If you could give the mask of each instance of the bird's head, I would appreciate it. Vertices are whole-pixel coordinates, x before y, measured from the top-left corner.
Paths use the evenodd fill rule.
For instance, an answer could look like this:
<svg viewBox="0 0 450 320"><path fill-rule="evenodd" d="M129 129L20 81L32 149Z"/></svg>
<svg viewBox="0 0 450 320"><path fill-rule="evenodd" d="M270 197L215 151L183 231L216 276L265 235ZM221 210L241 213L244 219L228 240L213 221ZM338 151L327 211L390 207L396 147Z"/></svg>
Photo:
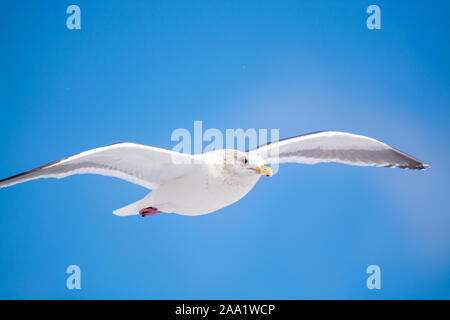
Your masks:
<svg viewBox="0 0 450 320"><path fill-rule="evenodd" d="M256 175L264 175L267 177L272 177L272 171L270 167L264 165L263 159L258 155L247 152L243 152L235 150L223 150L224 162L225 169L240 175L245 175L249 176Z"/></svg>

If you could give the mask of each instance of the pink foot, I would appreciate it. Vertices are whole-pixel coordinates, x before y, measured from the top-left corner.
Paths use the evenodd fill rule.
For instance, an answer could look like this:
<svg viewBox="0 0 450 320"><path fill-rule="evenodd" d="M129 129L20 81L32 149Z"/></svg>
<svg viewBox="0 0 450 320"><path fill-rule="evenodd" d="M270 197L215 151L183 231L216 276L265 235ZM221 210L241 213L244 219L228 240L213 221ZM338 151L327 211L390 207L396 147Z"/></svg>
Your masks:
<svg viewBox="0 0 450 320"><path fill-rule="evenodd" d="M139 212L139 214L143 217L158 214L156 213L162 213L156 208L152 207L148 207L148 208L141 209Z"/></svg>

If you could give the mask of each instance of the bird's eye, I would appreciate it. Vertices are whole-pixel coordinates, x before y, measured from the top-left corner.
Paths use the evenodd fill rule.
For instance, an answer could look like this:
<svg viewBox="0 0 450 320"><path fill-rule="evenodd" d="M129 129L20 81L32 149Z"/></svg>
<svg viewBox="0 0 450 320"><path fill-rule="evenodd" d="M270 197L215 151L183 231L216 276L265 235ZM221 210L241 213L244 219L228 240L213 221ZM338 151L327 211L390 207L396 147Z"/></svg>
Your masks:
<svg viewBox="0 0 450 320"><path fill-rule="evenodd" d="M247 164L248 163L248 159L246 158L244 158L244 163Z"/></svg>

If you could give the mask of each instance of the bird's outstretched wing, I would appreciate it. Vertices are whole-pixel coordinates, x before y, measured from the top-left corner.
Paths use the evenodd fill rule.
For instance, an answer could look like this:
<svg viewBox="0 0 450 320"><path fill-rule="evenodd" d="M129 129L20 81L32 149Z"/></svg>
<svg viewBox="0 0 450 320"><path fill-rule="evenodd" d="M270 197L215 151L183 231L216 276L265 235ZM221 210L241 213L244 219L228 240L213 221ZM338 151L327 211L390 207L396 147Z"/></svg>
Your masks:
<svg viewBox="0 0 450 320"><path fill-rule="evenodd" d="M6 187L31 180L42 178L63 178L71 175L80 174L96 174L115 177L143 186L150 189L154 189L164 182L184 175L193 169L193 156L153 147L125 142L111 145L90 150L53 162L2 180L0 180L0 188Z"/></svg>
<svg viewBox="0 0 450 320"><path fill-rule="evenodd" d="M372 138L348 133L333 131L322 131L285 139L261 146L250 151L262 157L266 163L281 163L292 162L308 164L314 164L322 162L336 162L361 166L375 166L394 167L412 169L425 169L428 165L406 154Z"/></svg>

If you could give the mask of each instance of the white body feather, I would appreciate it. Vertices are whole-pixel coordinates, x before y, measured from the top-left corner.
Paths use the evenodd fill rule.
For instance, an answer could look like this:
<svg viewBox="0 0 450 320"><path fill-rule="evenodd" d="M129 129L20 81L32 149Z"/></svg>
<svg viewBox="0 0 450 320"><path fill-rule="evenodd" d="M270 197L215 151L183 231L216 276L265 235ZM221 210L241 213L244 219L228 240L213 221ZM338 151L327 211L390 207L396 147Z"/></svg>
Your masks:
<svg viewBox="0 0 450 320"><path fill-rule="evenodd" d="M219 150L195 156L197 163L194 162L195 169L188 172L187 174L176 179L169 180L150 193L143 199L126 207L113 211L117 215L126 215L137 214L140 209L150 207L158 208L158 210L165 212L191 216L207 214L228 206L244 197L254 186L262 175L257 174L245 175L234 174L223 165L224 152L233 152L230 150Z"/></svg>

